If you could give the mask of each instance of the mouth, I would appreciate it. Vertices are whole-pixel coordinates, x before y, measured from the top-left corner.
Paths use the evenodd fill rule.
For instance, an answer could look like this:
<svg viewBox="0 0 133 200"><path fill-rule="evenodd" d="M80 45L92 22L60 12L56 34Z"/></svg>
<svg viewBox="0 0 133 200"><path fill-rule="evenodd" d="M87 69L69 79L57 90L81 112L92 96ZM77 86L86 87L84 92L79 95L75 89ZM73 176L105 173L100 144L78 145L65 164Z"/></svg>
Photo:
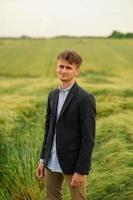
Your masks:
<svg viewBox="0 0 133 200"><path fill-rule="evenodd" d="M60 76L65 77L69 75L63 75L63 74Z"/></svg>

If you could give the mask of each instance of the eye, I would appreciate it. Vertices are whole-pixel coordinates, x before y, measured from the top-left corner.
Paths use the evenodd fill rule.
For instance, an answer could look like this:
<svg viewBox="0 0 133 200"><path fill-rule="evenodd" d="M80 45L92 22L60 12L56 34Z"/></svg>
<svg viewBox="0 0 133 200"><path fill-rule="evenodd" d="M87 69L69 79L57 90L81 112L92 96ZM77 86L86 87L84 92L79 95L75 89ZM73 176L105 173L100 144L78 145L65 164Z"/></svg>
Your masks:
<svg viewBox="0 0 133 200"><path fill-rule="evenodd" d="M62 69L64 68L64 65L59 65L59 68Z"/></svg>
<svg viewBox="0 0 133 200"><path fill-rule="evenodd" d="M72 68L70 66L66 66L66 68L67 70L71 70Z"/></svg>

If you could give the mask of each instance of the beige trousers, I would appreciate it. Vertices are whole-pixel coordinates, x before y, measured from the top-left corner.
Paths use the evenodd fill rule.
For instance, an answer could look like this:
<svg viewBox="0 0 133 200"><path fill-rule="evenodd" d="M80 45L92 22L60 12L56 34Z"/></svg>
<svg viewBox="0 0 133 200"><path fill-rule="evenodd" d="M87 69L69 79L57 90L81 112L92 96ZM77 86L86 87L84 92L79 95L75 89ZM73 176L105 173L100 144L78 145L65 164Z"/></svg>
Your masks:
<svg viewBox="0 0 133 200"><path fill-rule="evenodd" d="M62 191L63 179L65 178L66 181L69 187L72 199L73 200L86 200L86 175L83 182L80 187L72 187L70 183L71 183L72 175L68 175L57 172L53 172L48 169L45 168L45 175L46 193L46 200L62 200Z"/></svg>

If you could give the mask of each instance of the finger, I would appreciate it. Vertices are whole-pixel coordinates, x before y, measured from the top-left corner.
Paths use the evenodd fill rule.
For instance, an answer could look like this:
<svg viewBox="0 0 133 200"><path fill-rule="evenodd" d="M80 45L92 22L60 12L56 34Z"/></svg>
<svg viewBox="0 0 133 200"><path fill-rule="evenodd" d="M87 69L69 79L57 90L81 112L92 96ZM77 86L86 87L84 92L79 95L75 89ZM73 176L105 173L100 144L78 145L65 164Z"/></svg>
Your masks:
<svg viewBox="0 0 133 200"><path fill-rule="evenodd" d="M72 185L74 187L76 187L77 183L77 181L75 180L73 180Z"/></svg>
<svg viewBox="0 0 133 200"><path fill-rule="evenodd" d="M43 178L44 174L44 170L42 169L40 169L40 178Z"/></svg>
<svg viewBox="0 0 133 200"><path fill-rule="evenodd" d="M75 185L74 183L75 187L80 187L81 183L81 181L75 181Z"/></svg>
<svg viewBox="0 0 133 200"><path fill-rule="evenodd" d="M82 182L78 182L77 187L80 187Z"/></svg>
<svg viewBox="0 0 133 200"><path fill-rule="evenodd" d="M75 185L75 181L76 180L72 179L71 184L71 186L74 186Z"/></svg>
<svg viewBox="0 0 133 200"><path fill-rule="evenodd" d="M37 168L36 171L36 177L39 179L43 178L42 177L41 173L41 169L39 168Z"/></svg>
<svg viewBox="0 0 133 200"><path fill-rule="evenodd" d="M75 181L75 187L78 187L79 182L77 181Z"/></svg>

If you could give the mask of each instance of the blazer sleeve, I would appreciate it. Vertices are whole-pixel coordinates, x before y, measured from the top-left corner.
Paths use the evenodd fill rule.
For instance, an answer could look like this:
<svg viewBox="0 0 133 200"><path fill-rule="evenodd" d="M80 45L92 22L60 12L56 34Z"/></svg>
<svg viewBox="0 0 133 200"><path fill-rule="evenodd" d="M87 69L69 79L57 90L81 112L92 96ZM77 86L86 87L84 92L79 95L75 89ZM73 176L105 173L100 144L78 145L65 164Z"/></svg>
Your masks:
<svg viewBox="0 0 133 200"><path fill-rule="evenodd" d="M80 150L76 166L75 172L85 175L86 174L88 174L91 167L91 158L95 140L96 119L96 104L94 96L89 94L90 95L86 95L82 100L80 104L80 121L81 143Z"/></svg>
<svg viewBox="0 0 133 200"><path fill-rule="evenodd" d="M51 113L50 104L50 94L49 94L47 102L46 112L45 119L44 133L44 137L41 151L40 155L40 159L44 159L42 160L46 159L44 157L46 145L48 133L49 132L50 120L50 111Z"/></svg>

